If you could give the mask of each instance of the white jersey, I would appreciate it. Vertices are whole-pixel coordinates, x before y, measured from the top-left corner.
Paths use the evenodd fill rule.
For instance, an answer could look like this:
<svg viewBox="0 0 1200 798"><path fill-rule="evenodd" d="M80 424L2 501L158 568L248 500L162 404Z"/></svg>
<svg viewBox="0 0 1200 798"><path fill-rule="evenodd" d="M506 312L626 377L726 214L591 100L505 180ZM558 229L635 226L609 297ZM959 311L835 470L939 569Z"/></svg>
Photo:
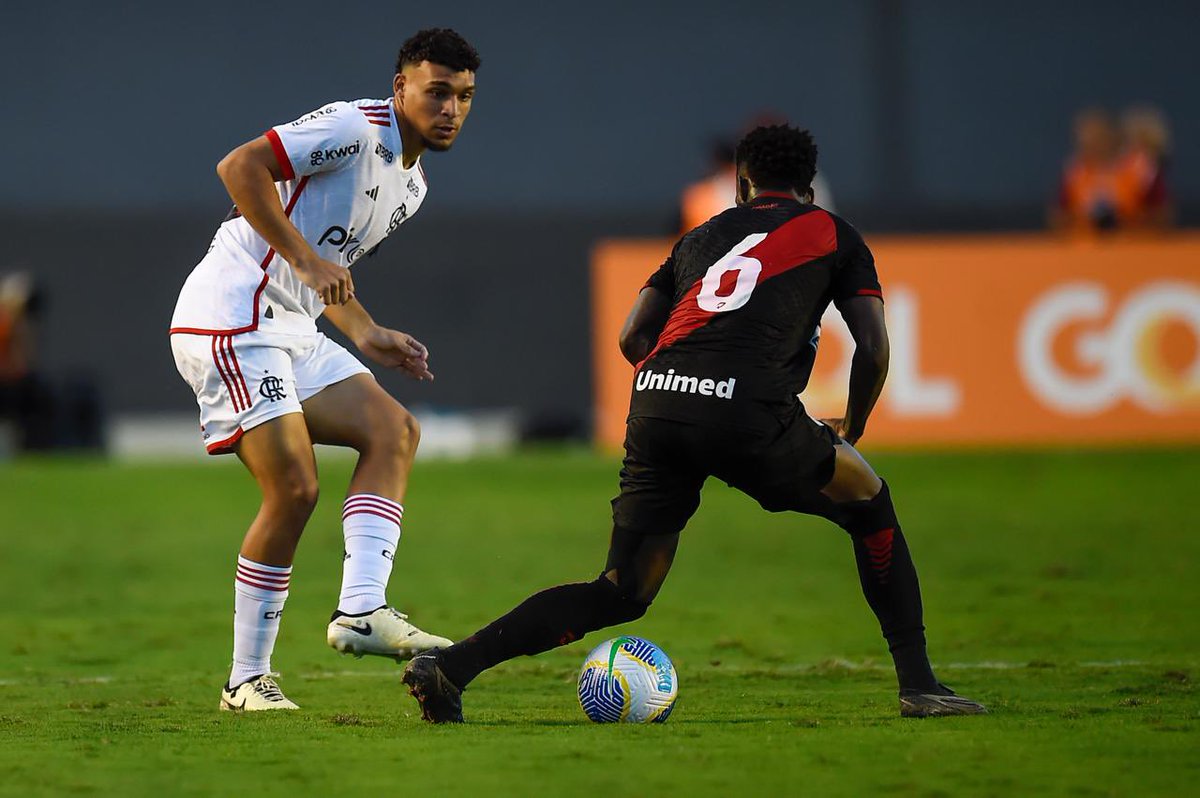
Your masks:
<svg viewBox="0 0 1200 798"><path fill-rule="evenodd" d="M266 132L286 180L276 185L287 216L321 257L348 268L372 251L384 238L415 213L425 198L428 183L418 161L409 170L402 167L402 144L392 101L367 99L350 102L335 102ZM236 211L219 228L207 253L185 282L172 318L171 333L234 335L262 328L280 332L311 333L325 307L317 293L301 282L291 268Z"/></svg>

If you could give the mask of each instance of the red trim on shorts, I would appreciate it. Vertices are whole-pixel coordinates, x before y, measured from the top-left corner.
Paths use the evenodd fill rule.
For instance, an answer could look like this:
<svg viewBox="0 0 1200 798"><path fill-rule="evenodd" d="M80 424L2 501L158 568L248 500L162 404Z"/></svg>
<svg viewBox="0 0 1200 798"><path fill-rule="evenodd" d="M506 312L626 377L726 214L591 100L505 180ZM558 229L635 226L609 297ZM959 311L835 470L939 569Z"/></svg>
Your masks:
<svg viewBox="0 0 1200 798"><path fill-rule="evenodd" d="M240 394L235 390L226 370L227 369L222 367L223 353L223 348L220 342L224 339L222 336L213 336L212 343L212 355L215 366L224 383L230 398L235 413L240 413L242 408L240 406Z"/></svg>
<svg viewBox="0 0 1200 798"><path fill-rule="evenodd" d="M232 340L230 336L224 336L225 348L236 372L235 385L240 388L247 408L252 406L253 400L247 387L238 362Z"/></svg>
<svg viewBox="0 0 1200 798"><path fill-rule="evenodd" d="M244 327L232 329L214 329L181 327L169 329L169 334L228 335L236 335L257 330L259 321L259 302L261 295L269 280L269 276L265 273L271 260L275 254L274 248L269 248L266 256L260 264L260 269L264 271L263 278L255 292L253 302L253 315L251 324ZM310 179L307 175L301 178L285 209L285 216L290 216L304 188Z"/></svg>
<svg viewBox="0 0 1200 798"><path fill-rule="evenodd" d="M244 434L244 430L239 427L233 435L223 440L206 445L207 452L214 455L231 453L234 451L233 447Z"/></svg>
<svg viewBox="0 0 1200 798"><path fill-rule="evenodd" d="M290 181L295 179L294 169L290 161L290 159L278 133L273 128L268 130L263 134L268 140L278 163L284 180Z"/></svg>
<svg viewBox="0 0 1200 798"><path fill-rule="evenodd" d="M856 293L856 295L865 296L872 296L882 298L882 291L873 289L859 289Z"/></svg>

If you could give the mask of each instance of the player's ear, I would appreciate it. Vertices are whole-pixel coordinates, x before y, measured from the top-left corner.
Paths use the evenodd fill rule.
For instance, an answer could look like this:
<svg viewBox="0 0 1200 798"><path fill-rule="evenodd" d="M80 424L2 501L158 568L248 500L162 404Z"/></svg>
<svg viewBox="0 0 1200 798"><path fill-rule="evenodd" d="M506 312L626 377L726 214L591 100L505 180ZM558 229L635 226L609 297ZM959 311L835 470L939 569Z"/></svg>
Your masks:
<svg viewBox="0 0 1200 798"><path fill-rule="evenodd" d="M742 204L748 202L750 198L750 189L751 185L749 179L742 175L737 175L736 198L737 203Z"/></svg>
<svg viewBox="0 0 1200 798"><path fill-rule="evenodd" d="M393 92L397 97L402 96L405 83L405 77L402 72L398 72L394 77L393 84Z"/></svg>

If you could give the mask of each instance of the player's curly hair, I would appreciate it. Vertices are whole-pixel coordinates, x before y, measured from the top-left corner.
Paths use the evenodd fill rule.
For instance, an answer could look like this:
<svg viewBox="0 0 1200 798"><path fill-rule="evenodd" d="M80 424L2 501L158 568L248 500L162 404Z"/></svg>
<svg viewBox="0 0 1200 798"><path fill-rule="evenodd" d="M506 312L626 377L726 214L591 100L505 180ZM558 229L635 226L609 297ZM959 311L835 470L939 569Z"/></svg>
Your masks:
<svg viewBox="0 0 1200 798"><path fill-rule="evenodd" d="M431 28L420 30L404 42L399 52L396 65L396 72L400 73L405 65L427 61L444 66L456 71L478 71L481 61L478 53L473 46L454 30L449 28Z"/></svg>
<svg viewBox="0 0 1200 798"><path fill-rule="evenodd" d="M757 127L741 139L736 150L736 161L739 166L744 164L747 176L759 188L790 189L803 193L809 190L816 171L817 147L809 131L782 124Z"/></svg>

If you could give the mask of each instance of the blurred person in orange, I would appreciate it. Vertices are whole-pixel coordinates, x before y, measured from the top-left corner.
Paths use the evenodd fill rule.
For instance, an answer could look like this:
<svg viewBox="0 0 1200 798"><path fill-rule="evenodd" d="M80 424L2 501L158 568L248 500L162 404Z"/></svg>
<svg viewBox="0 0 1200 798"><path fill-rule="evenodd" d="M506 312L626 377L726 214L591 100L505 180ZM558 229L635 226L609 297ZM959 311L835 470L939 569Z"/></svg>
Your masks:
<svg viewBox="0 0 1200 798"><path fill-rule="evenodd" d="M685 187L680 200L680 229L685 232L696 227L735 204L736 176L733 145L725 139L717 139L711 142L708 171L705 176Z"/></svg>
<svg viewBox="0 0 1200 798"><path fill-rule="evenodd" d="M1144 193L1143 226L1150 228L1166 228L1174 223L1174 204L1167 177L1170 164L1170 129L1165 117L1159 109L1149 106L1135 106L1127 109L1122 115L1121 125L1124 142L1122 165L1137 177Z"/></svg>
<svg viewBox="0 0 1200 798"><path fill-rule="evenodd" d="M1077 114L1074 126L1075 151L1064 167L1057 202L1049 209L1050 228L1066 232L1086 234L1099 232L1153 229L1163 226L1166 194L1164 189L1154 187L1156 183L1144 157L1131 157L1128 151L1123 152L1120 132L1112 114L1102 109L1088 109Z"/></svg>

